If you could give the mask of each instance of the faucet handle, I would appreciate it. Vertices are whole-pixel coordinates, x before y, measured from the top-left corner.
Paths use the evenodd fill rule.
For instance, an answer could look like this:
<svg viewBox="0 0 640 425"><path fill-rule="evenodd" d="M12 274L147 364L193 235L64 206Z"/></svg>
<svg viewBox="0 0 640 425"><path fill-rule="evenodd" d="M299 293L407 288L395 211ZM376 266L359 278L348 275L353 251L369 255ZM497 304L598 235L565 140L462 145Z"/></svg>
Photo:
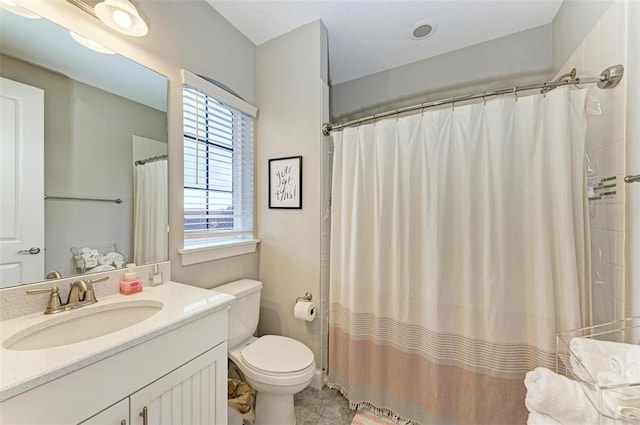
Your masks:
<svg viewBox="0 0 640 425"><path fill-rule="evenodd" d="M87 288L85 296L85 301L89 301L93 303L97 302L94 291L93 286L93 284L105 281L106 281L110 278L108 276L104 276L104 277L92 280L87 280L86 282L87 284Z"/></svg>
<svg viewBox="0 0 640 425"><path fill-rule="evenodd" d="M34 295L41 294L50 293L50 295L47 306L45 310L44 314L50 314L55 313L63 309L61 299L59 293L59 288L56 286L52 286L54 287L43 289L32 289L25 291L29 295Z"/></svg>

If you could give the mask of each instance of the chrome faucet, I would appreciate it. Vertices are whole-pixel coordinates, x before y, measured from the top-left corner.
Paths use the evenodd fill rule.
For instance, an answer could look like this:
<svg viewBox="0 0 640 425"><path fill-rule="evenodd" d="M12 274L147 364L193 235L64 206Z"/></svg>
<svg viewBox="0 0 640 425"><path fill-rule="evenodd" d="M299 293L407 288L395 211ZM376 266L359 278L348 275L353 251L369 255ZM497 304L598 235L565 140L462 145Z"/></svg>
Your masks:
<svg viewBox="0 0 640 425"><path fill-rule="evenodd" d="M31 295L49 293L50 297L46 308L44 314L52 314L77 308L83 306L92 304L97 302L92 284L108 280L109 278L107 276L93 280L78 280L71 283L67 301L66 304L61 303L58 287L55 286L47 289L36 289L28 290L27 294Z"/></svg>

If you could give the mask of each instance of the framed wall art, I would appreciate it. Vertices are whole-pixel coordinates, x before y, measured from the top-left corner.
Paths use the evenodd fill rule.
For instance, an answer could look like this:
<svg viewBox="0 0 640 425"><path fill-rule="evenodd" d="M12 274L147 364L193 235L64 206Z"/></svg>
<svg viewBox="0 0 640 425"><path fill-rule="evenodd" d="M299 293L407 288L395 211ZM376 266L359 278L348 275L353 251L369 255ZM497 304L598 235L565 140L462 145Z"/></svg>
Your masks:
<svg viewBox="0 0 640 425"><path fill-rule="evenodd" d="M269 185L269 208L274 209L302 209L302 156L294 156L290 157L268 159Z"/></svg>

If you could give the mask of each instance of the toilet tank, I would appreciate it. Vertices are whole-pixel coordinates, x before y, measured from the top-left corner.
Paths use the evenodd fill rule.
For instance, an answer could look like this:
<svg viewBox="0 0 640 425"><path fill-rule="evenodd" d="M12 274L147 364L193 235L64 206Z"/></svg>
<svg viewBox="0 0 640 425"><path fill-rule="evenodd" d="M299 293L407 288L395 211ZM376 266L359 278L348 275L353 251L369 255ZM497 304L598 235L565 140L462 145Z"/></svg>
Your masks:
<svg viewBox="0 0 640 425"><path fill-rule="evenodd" d="M237 301L230 306L229 311L228 348L231 350L242 343L254 334L257 328L258 324L260 308L260 299L262 286L262 282L248 279L244 279L217 286L211 290L231 295L237 298Z"/></svg>

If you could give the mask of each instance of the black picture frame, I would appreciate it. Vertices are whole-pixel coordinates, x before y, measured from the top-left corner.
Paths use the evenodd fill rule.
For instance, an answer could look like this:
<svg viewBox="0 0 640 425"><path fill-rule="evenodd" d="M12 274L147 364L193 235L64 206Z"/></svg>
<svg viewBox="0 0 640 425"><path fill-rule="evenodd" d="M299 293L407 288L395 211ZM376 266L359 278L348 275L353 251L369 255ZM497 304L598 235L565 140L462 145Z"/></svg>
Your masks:
<svg viewBox="0 0 640 425"><path fill-rule="evenodd" d="M268 160L268 183L269 195L268 200L270 209L302 209L302 156L289 156L291 157L274 158Z"/></svg>

